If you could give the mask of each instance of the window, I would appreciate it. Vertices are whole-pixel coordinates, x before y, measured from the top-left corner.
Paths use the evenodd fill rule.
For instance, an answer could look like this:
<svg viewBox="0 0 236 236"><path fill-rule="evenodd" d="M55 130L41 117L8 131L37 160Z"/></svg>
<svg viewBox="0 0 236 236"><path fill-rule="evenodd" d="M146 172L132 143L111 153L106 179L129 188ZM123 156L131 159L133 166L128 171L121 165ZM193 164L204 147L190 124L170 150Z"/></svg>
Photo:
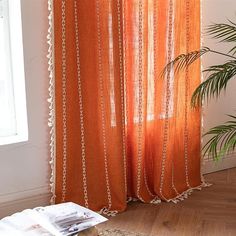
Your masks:
<svg viewBox="0 0 236 236"><path fill-rule="evenodd" d="M20 0L0 0L0 72L0 141L0 145L14 143L28 140L27 114L26 107L25 85L24 76L23 49L22 39L21 18L21 9Z"/></svg>

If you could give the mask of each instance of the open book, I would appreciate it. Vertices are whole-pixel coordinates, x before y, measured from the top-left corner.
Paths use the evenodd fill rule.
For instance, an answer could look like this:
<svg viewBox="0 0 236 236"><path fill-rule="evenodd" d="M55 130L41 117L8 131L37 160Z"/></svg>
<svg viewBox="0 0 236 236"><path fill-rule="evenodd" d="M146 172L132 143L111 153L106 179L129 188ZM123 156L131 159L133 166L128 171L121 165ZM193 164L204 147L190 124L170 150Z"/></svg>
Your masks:
<svg viewBox="0 0 236 236"><path fill-rule="evenodd" d="M74 235L81 231L89 228L107 220L106 218L102 216L97 213L72 202L63 203L44 207L39 207L32 209L27 209L23 211L4 218L0 222L0 235L9 236L65 236Z"/></svg>

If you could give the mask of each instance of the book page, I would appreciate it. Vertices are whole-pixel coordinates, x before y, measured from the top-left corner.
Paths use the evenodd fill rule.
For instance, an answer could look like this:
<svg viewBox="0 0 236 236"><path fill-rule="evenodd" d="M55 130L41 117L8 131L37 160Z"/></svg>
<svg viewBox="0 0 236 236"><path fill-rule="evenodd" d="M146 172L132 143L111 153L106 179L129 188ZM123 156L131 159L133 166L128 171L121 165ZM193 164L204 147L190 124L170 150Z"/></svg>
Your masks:
<svg viewBox="0 0 236 236"><path fill-rule="evenodd" d="M67 236L76 234L76 233L94 226L98 224L107 220L106 218L88 209L71 202L59 204L43 207L39 207L32 209L28 209L23 211L4 218L0 222L0 235L9 236Z"/></svg>
<svg viewBox="0 0 236 236"><path fill-rule="evenodd" d="M50 221L51 226L50 231L55 233L55 235L65 235L67 236L72 235L85 229L89 228L107 220L107 219L99 214L88 209L71 202L66 203L58 204L45 207L39 207L34 209L40 216L37 221L39 221L42 226L49 229L48 225L45 224ZM39 219L44 219L43 221Z"/></svg>
<svg viewBox="0 0 236 236"><path fill-rule="evenodd" d="M8 225L7 223L0 221L0 235L16 236L22 236L22 234L19 234L18 230L15 229Z"/></svg>
<svg viewBox="0 0 236 236"><path fill-rule="evenodd" d="M0 235L15 236L35 236L39 235L46 236L53 236L53 234L49 232L49 231L32 218L32 214L34 214L34 210L28 209L23 211L4 218L0 221Z"/></svg>

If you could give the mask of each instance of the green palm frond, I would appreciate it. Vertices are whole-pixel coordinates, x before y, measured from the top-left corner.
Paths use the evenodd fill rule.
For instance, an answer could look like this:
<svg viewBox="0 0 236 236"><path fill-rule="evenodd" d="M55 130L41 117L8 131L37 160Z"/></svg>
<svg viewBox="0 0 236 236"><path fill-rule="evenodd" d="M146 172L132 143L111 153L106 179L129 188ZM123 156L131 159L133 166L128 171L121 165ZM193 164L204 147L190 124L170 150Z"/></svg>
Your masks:
<svg viewBox="0 0 236 236"><path fill-rule="evenodd" d="M207 27L207 28L206 32L214 38L216 39L220 39L220 42L236 42L236 24L230 21L228 21L232 24L213 24Z"/></svg>
<svg viewBox="0 0 236 236"><path fill-rule="evenodd" d="M235 55L236 53L236 46L235 46L231 49L230 50L228 53L229 54Z"/></svg>
<svg viewBox="0 0 236 236"><path fill-rule="evenodd" d="M210 73L210 74L207 79L198 86L194 92L192 96L191 103L193 107L195 107L201 105L204 100L208 100L211 97L217 97L219 96L221 91L226 89L226 86L230 79L234 78L236 74L236 60L232 60L224 64L211 66L207 69L203 71L206 72Z"/></svg>
<svg viewBox="0 0 236 236"><path fill-rule="evenodd" d="M171 69L174 68L175 72L175 73L184 69L189 66L195 61L201 57L202 55L206 54L206 53L211 51L208 47L204 47L198 51L194 51L186 54L182 54L177 57L172 61L167 64L162 72L161 77L164 77L165 74L168 74Z"/></svg>
<svg viewBox="0 0 236 236"><path fill-rule="evenodd" d="M205 47L198 51L195 51L180 55L166 65L161 75L163 77L169 74L172 69L175 73L184 70L193 63L207 53L212 53L222 56L231 61L227 61L220 65L214 65L209 67L205 70L203 72L207 73L207 78L197 87L192 96L191 105L194 107L202 105L203 101L213 97L218 98L221 92L226 89L228 82L232 79L236 77L236 24L230 21L226 24L212 24L207 29L207 33L221 42L230 43L231 48L228 53L218 51ZM236 149L236 116L230 115L231 120L223 124L210 129L204 136L210 136L209 140L203 148L204 155L212 156L214 160L217 160L227 153ZM192 79L190 75L188 79Z"/></svg>
<svg viewBox="0 0 236 236"><path fill-rule="evenodd" d="M214 160L218 160L223 157L226 153L232 152L235 149L236 145L236 116L229 115L229 117L233 119L234 120L227 121L225 124L214 127L211 129L206 133L203 135L205 136L209 135L212 136L209 140L204 146L203 148L204 152L204 156L209 155L207 156L212 156Z"/></svg>

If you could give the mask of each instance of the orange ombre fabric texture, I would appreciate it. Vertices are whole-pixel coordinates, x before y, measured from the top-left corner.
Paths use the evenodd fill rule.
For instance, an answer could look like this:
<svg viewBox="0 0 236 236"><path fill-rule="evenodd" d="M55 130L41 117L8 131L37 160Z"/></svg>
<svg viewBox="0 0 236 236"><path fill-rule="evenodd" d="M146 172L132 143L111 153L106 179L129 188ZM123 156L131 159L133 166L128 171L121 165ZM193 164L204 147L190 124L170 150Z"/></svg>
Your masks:
<svg viewBox="0 0 236 236"><path fill-rule="evenodd" d="M163 79L160 75L165 65L179 54L200 49L200 0L91 0L87 1L77 0L53 0L54 41L54 70L55 120L54 124L55 134L54 172L55 178L55 193L54 197L56 202L72 201L95 210L103 209L103 213L126 210L127 199L138 199L144 202L158 203L162 200L176 202L183 199L195 188L200 188L203 184L200 172L200 111L191 109L190 103L191 95L200 81L200 65L198 61L183 72L175 74L171 68Z"/></svg>

